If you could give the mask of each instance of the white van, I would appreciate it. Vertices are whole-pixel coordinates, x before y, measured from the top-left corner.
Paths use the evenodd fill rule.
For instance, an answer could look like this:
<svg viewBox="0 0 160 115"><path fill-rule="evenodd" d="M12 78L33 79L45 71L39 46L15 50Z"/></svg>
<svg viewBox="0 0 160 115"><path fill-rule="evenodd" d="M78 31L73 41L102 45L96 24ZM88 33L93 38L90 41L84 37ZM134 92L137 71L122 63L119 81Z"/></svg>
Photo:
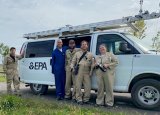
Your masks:
<svg viewBox="0 0 160 115"><path fill-rule="evenodd" d="M131 93L132 98L135 105L139 107L149 109L157 107L160 105L160 55L150 51L142 44L140 40L129 34L116 32L93 32L95 33L80 35L70 36L62 38L64 44L64 48L68 46L68 41L73 38L76 42L77 47L80 47L80 43L82 40L86 40L90 43L89 51L93 53L95 56L99 54L98 47L101 43L106 44L109 51L114 53L118 57L119 63L116 69L116 73L114 89L115 92L127 92ZM51 56L52 52L56 47L56 42L58 38L48 38L50 39L45 39L29 41L24 43L22 47L22 51L25 51L25 57L20 60L19 64L20 80L25 83L30 85L31 89L35 94L39 94L39 93L43 94L47 92L48 86L55 86L54 76L51 72ZM130 51L121 50L120 45L123 41L127 42ZM92 77L92 89L95 90L97 89L97 83L95 73Z"/></svg>

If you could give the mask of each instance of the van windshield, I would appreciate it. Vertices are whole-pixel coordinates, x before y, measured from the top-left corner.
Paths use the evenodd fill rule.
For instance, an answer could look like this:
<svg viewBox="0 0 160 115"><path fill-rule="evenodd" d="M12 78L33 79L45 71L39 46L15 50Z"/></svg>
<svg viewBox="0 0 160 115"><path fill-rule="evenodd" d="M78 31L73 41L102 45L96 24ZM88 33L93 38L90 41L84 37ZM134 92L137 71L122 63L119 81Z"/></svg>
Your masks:
<svg viewBox="0 0 160 115"><path fill-rule="evenodd" d="M147 54L152 52L150 51L148 46L147 45L143 43L143 41L134 36L133 35L124 33L123 35L130 39L131 41L137 44L139 48L144 52L142 53L147 53Z"/></svg>

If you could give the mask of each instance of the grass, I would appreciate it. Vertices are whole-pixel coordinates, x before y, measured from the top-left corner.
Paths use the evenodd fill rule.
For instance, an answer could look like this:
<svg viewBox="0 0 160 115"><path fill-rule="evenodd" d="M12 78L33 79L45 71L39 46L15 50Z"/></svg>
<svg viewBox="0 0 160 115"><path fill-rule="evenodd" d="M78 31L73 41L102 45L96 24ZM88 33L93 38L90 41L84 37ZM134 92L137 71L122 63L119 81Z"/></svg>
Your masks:
<svg viewBox="0 0 160 115"><path fill-rule="evenodd" d="M91 107L93 108L86 108L79 106L65 104L64 102L53 102L45 100L45 101L39 98L32 99L13 96L5 95L0 95L0 115L125 115L127 114L120 112L122 113L114 112L108 112L100 110L97 108Z"/></svg>
<svg viewBox="0 0 160 115"><path fill-rule="evenodd" d="M0 82L6 82L6 78L5 77L0 75Z"/></svg>

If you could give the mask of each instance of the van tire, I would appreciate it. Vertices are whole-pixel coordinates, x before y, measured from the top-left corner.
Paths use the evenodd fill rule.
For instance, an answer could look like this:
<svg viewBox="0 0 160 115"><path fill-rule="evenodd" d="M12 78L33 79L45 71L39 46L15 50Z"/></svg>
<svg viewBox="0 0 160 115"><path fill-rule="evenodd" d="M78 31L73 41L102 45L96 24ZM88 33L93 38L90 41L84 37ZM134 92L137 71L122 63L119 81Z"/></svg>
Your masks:
<svg viewBox="0 0 160 115"><path fill-rule="evenodd" d="M36 84L30 84L30 88L35 95L43 95L47 93L48 89L48 85Z"/></svg>
<svg viewBox="0 0 160 115"><path fill-rule="evenodd" d="M152 79L143 79L145 80L141 80L136 83L133 87L131 91L131 95L133 102L137 107L145 109L152 109L158 107L160 104L160 81L159 81Z"/></svg>

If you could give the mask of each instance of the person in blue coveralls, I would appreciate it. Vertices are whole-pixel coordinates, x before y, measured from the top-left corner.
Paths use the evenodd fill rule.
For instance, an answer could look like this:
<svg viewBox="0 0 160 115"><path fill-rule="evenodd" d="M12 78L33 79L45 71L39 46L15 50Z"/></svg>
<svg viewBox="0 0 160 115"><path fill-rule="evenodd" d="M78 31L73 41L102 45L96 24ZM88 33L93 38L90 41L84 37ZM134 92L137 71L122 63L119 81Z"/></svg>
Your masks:
<svg viewBox="0 0 160 115"><path fill-rule="evenodd" d="M65 95L65 81L66 77L65 72L65 50L66 52L65 48L61 47L63 46L63 43L61 39L60 38L57 42L57 48L53 51L52 56L52 73L54 74L55 78L56 92L57 100L63 100Z"/></svg>

